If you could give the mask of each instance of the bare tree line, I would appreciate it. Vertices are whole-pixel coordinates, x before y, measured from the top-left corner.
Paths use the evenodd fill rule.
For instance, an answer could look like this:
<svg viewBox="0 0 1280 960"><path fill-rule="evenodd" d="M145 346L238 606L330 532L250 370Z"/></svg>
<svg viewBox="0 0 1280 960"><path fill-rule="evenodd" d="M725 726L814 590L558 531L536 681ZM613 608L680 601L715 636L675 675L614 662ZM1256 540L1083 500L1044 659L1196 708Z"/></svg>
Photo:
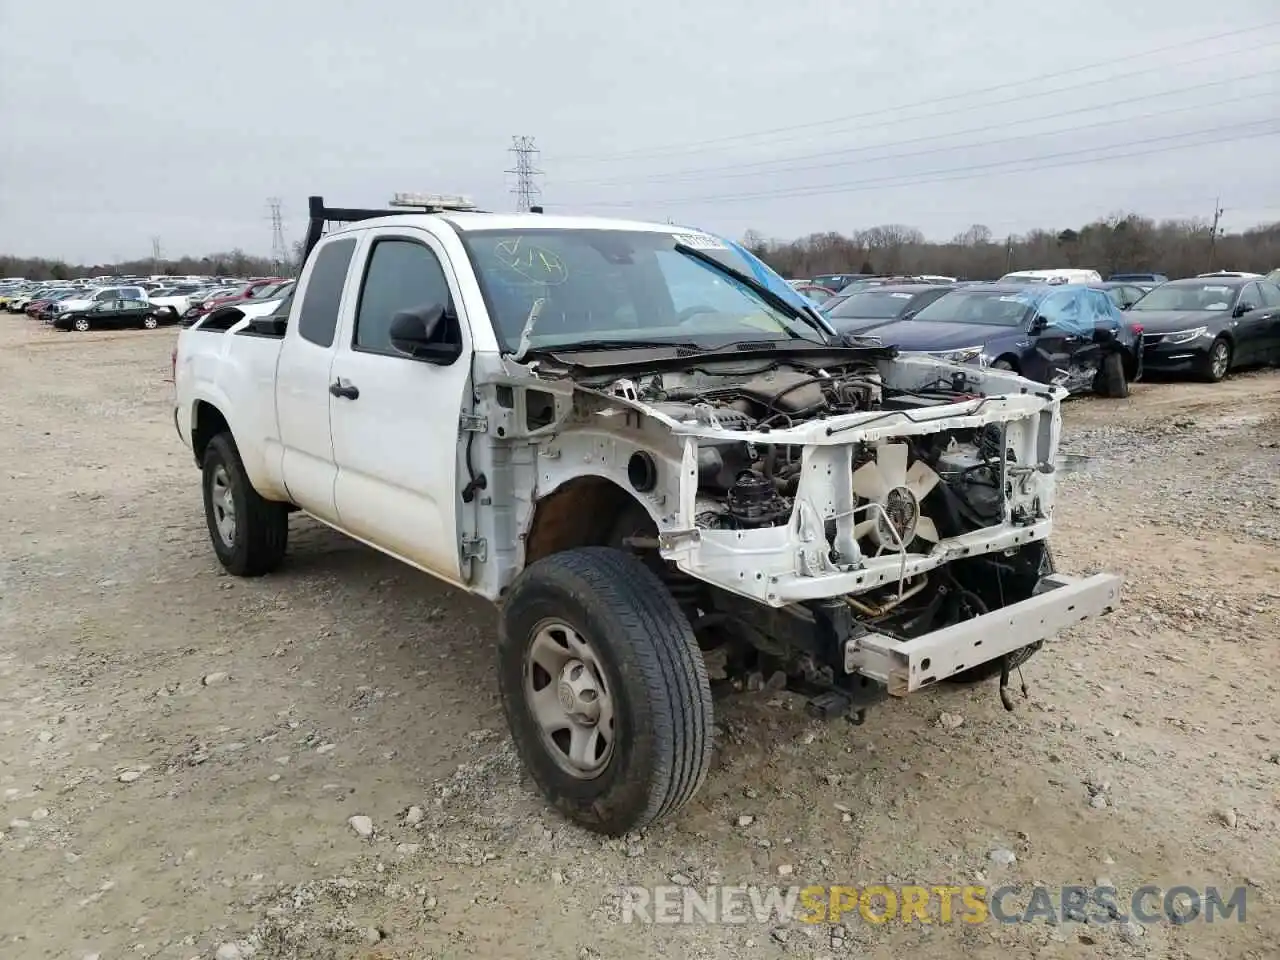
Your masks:
<svg viewBox="0 0 1280 960"><path fill-rule="evenodd" d="M1074 229L1055 231L1036 229L1022 235L998 237L985 225L975 224L945 243L931 242L917 228L891 223L843 234L833 232L813 234L793 241L768 240L756 231L748 231L743 243L785 277L800 278L830 273L935 274L971 279L994 279L1011 270L1059 267L1094 268L1106 276L1117 272L1152 271L1175 277L1191 276L1217 268L1265 273L1280 266L1280 221L1234 233L1219 230L1217 238L1209 220L1155 220L1135 214L1117 213Z"/></svg>
<svg viewBox="0 0 1280 960"><path fill-rule="evenodd" d="M267 257L251 255L239 249L200 256L185 256L175 259L164 259L158 263L150 258L141 258L115 263L85 264L70 264L61 260L42 258L25 258L0 255L0 277L23 277L33 280L63 280L97 276L149 276L153 275L184 276L190 275L220 277L293 276L301 254L302 244L298 241L294 246L292 262L280 264Z"/></svg>
<svg viewBox="0 0 1280 960"><path fill-rule="evenodd" d="M817 233L791 241L771 240L752 230L743 238L746 246L786 277L809 277L826 273L938 274L971 279L994 279L1011 270L1065 266L1095 268L1105 276L1115 272L1154 271L1173 277L1190 276L1213 269L1233 269L1265 273L1280 266L1280 221L1214 237L1209 220L1155 220L1138 215L1118 213L1074 229L1055 231L1038 229L1019 236L997 237L989 227L977 223L945 243L928 241L920 230L897 223L844 233ZM157 265L148 257L110 264L76 265L48 258L22 258L0 255L0 276L23 276L30 279L68 279L101 275L179 275L244 276L293 275L301 253L301 244L295 242L293 262L283 264L239 250L166 260Z"/></svg>

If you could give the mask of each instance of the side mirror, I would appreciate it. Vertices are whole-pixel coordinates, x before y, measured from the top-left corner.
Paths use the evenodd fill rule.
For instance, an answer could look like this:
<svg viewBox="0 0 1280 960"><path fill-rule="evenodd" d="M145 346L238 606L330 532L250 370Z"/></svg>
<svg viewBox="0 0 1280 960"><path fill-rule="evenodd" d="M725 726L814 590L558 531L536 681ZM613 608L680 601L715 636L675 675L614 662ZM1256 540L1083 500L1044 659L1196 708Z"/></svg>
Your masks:
<svg viewBox="0 0 1280 960"><path fill-rule="evenodd" d="M1233 317L1240 317L1247 313L1257 309L1254 305L1246 302L1240 302L1235 308L1233 312Z"/></svg>
<svg viewBox="0 0 1280 960"><path fill-rule="evenodd" d="M1119 307L1123 311L1127 311L1133 306L1133 302L1125 302Z"/></svg>
<svg viewBox="0 0 1280 960"><path fill-rule="evenodd" d="M1047 319L1042 316L1036 316L1032 321L1029 328L1029 333L1034 334L1038 334L1047 329L1049 325Z"/></svg>
<svg viewBox="0 0 1280 960"><path fill-rule="evenodd" d="M912 320L916 315L918 311L914 310L908 310L901 315L898 319L904 321Z"/></svg>
<svg viewBox="0 0 1280 960"><path fill-rule="evenodd" d="M393 317L389 332L389 339L394 349L412 358L439 365L449 365L458 359L462 352L462 341L460 325L456 314L447 311L443 305L436 304L423 308L398 312Z"/></svg>

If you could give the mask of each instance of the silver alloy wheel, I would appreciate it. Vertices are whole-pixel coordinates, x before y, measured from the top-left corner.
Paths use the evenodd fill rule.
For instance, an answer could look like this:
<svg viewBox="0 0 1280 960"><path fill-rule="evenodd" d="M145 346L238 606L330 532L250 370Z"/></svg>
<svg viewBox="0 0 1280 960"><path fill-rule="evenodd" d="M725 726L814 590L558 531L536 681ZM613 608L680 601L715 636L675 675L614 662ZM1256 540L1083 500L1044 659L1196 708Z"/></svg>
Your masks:
<svg viewBox="0 0 1280 960"><path fill-rule="evenodd" d="M83 317L75 319L73 323L75 330L83 332L87 331L91 328L88 319Z"/></svg>
<svg viewBox="0 0 1280 960"><path fill-rule="evenodd" d="M210 483L210 500L216 526L219 536L227 548L234 548L236 532L236 510L231 485L224 466L220 465L214 470Z"/></svg>
<svg viewBox="0 0 1280 960"><path fill-rule="evenodd" d="M540 730L544 747L564 772L578 779L591 779L600 775L609 763L614 749L614 704L606 683L604 671L590 643L572 627L559 620L547 619L537 625L525 657L523 690L528 708Z"/></svg>
<svg viewBox="0 0 1280 960"><path fill-rule="evenodd" d="M1211 371L1214 379L1222 379L1228 373L1229 349L1225 341L1218 341L1212 346L1211 361Z"/></svg>
<svg viewBox="0 0 1280 960"><path fill-rule="evenodd" d="M143 327L147 329L154 329L159 325L155 316L146 316L143 320Z"/></svg>

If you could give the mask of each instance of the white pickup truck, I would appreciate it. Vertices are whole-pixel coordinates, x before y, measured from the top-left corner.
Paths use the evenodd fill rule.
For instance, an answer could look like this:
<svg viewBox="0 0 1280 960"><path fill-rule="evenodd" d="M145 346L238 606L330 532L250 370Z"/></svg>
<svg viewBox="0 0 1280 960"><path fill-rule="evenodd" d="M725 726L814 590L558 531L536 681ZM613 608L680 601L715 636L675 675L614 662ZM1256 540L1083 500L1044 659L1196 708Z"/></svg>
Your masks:
<svg viewBox="0 0 1280 960"><path fill-rule="evenodd" d="M203 472L204 505L213 547L226 570L245 577L269 573L284 561L290 513L298 510L393 557L500 605L496 674L516 749L548 800L582 825L616 835L672 813L692 797L707 773L712 747L712 688L793 690L806 696L814 713L861 721L868 705L943 681L996 677L1008 707L1008 674L1056 632L1118 604L1121 578L1104 573L1079 580L1054 573L1049 550L1062 391L1000 371L899 355L873 341L841 339L783 280L736 243L668 224L427 209L419 212L331 210L312 197L308 253L295 294L267 317L222 313L181 332L175 356L176 427Z"/></svg>

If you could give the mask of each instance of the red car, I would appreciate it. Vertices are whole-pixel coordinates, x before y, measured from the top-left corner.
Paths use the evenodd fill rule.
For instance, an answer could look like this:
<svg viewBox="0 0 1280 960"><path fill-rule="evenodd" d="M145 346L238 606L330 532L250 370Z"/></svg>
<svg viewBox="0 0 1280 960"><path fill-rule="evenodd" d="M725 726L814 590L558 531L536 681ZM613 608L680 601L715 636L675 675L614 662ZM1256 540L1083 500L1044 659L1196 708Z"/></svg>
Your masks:
<svg viewBox="0 0 1280 960"><path fill-rule="evenodd" d="M215 298L204 302L198 307L194 307L184 315L184 319L190 319L201 316L215 309L229 304L247 300L260 300L269 298L280 286L291 281L287 278L270 278L250 282L233 295Z"/></svg>

